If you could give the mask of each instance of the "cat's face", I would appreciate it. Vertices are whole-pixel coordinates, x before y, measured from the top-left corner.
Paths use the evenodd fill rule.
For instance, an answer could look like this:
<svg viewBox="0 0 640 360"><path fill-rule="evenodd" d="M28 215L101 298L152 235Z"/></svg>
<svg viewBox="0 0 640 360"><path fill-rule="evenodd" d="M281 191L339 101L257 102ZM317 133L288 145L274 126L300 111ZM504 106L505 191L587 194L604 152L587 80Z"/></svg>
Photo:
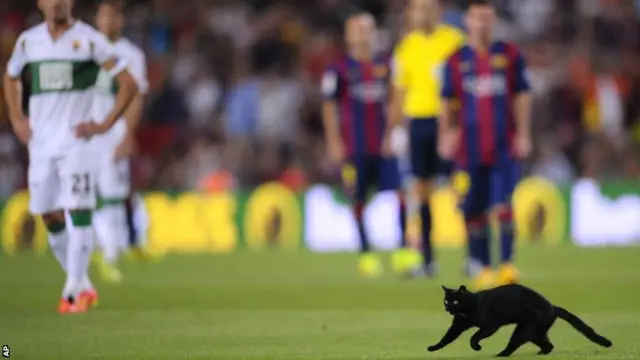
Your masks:
<svg viewBox="0 0 640 360"><path fill-rule="evenodd" d="M456 316L459 315L463 316L471 311L473 306L474 294L466 289L466 287L462 286L457 290L448 288L443 286L443 289L445 293L444 302L445 310L452 315Z"/></svg>

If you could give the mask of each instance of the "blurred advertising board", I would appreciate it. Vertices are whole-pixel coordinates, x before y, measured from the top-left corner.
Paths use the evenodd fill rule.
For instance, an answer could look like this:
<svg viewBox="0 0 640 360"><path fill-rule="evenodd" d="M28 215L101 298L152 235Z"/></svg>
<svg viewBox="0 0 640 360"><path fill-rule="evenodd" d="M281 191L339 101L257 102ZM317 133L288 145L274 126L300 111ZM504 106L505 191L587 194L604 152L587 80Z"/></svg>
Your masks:
<svg viewBox="0 0 640 360"><path fill-rule="evenodd" d="M616 182L609 182L599 183L592 180L584 179L575 183L570 190L570 206L572 210L570 215L571 237L576 245L583 246L624 246L634 244L640 244L640 181Z"/></svg>
<svg viewBox="0 0 640 360"><path fill-rule="evenodd" d="M153 192L144 195L149 219L147 242L150 250L162 253L227 253L243 248L258 250L272 247L287 250L306 249L313 252L355 251L358 245L355 221L341 192L325 185L314 185L303 192L297 193L278 183L268 183L250 191L203 194L189 192L176 194ZM587 180L578 181L571 188L561 189L542 179L529 177L520 183L513 200L520 242L537 241L552 245L571 240L579 246L629 245L640 239L640 184L597 183ZM41 221L28 215L28 194L21 192L7 200L2 207L1 236L3 252L12 253L22 246L31 247L41 254L47 250L46 231ZM372 197L365 210L365 219L372 243L379 249L394 249L399 241L399 232L396 196L392 193L381 193ZM434 242L443 247L458 247L466 242L466 234L462 216L457 208L458 196L451 188L443 188L434 195L435 216ZM419 218L411 215L408 225L409 238L416 244L419 237Z"/></svg>

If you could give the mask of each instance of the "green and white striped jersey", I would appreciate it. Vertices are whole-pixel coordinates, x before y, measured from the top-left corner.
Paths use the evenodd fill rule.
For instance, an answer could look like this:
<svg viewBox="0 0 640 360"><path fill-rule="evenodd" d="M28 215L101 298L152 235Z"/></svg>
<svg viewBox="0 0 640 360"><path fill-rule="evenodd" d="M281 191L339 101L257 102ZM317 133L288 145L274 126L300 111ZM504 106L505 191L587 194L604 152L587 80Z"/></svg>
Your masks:
<svg viewBox="0 0 640 360"><path fill-rule="evenodd" d="M91 120L91 111L97 77L101 66L113 58L118 62L109 72L112 77L127 68L126 60L118 58L114 48L102 34L89 25L81 21L76 22L57 39L53 39L46 23L35 26L23 32L19 37L7 67L7 74L14 78L20 77L24 69L28 69L31 79L30 84L29 117L33 137L28 145L31 158L44 158L57 156L86 141L75 137L74 128L79 123Z"/></svg>

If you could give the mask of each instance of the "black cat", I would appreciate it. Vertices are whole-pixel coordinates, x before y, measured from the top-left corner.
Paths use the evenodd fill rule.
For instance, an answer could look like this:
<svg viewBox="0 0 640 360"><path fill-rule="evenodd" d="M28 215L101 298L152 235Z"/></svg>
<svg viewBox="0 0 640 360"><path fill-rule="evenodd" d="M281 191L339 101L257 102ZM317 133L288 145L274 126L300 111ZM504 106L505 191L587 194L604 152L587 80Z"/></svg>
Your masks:
<svg viewBox="0 0 640 360"><path fill-rule="evenodd" d="M566 321L590 340L604 347L612 347L612 342L599 334L575 315L564 309L553 305L544 297L536 292L524 286L518 285L507 285L475 293L467 290L465 286L461 286L458 290L450 289L443 286L445 293L444 305L447 312L454 316L452 324L438 344L428 347L428 351L436 351L455 341L462 333L473 327L479 328L470 339L470 347L476 351L481 350L480 341L491 336L501 327L508 324L516 324L516 327L505 349L496 356L505 357L511 355L521 346L530 341L540 348L539 355L550 354L554 347L550 341L547 334L557 317Z"/></svg>

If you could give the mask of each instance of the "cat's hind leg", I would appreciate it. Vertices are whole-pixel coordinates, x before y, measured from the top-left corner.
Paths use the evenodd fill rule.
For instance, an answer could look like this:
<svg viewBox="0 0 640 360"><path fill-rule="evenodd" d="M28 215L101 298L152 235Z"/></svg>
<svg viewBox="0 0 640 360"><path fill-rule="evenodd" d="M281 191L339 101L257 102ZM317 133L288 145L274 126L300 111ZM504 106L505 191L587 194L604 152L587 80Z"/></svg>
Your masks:
<svg viewBox="0 0 640 360"><path fill-rule="evenodd" d="M536 354L541 355L546 355L550 354L553 350L554 346L550 341L547 334L545 334L540 337L533 340L532 339L532 343L533 343L540 348L540 351Z"/></svg>
<svg viewBox="0 0 640 360"><path fill-rule="evenodd" d="M547 355L553 351L554 345L550 341L548 336L548 332L551 327L551 325L547 326L543 326L538 329L531 342L540 348L538 355Z"/></svg>
<svg viewBox="0 0 640 360"><path fill-rule="evenodd" d="M518 324L514 330L510 339L506 347L503 351L496 355L498 357L507 357L514 353L521 346L531 339L531 335L532 331L531 325L522 324Z"/></svg>

